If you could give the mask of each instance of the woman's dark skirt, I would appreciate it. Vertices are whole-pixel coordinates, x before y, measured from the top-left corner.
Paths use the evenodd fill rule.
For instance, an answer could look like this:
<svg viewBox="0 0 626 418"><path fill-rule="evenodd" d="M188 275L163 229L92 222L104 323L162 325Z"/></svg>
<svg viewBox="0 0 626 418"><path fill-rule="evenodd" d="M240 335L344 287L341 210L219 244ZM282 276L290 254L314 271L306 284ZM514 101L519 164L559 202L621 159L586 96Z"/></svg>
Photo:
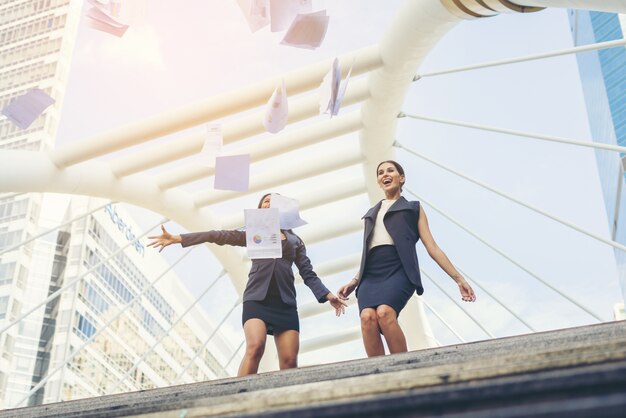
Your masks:
<svg viewBox="0 0 626 418"><path fill-rule="evenodd" d="M366 308L374 308L384 304L392 307L398 316L408 301L415 291L415 288L408 278L403 268L395 246L391 245L381 245L373 248L369 251L363 273L357 291L357 297L360 312Z"/></svg>
<svg viewBox="0 0 626 418"><path fill-rule="evenodd" d="M288 305L282 301L278 287L274 278L272 278L265 299L261 301L246 301L243 303L242 326L248 320L253 318L260 319L265 322L268 336L288 330L294 330L299 332L299 319L296 307Z"/></svg>

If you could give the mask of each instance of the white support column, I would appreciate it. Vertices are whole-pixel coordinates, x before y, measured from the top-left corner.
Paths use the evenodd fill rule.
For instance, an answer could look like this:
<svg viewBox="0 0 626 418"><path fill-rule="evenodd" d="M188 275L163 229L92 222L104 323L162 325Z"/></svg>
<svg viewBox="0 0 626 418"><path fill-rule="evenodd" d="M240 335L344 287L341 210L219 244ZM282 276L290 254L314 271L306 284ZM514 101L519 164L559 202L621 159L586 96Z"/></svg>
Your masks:
<svg viewBox="0 0 626 418"><path fill-rule="evenodd" d="M411 297L402 311L398 321L406 337L407 346L410 351L423 349L440 346L435 338L429 322L428 322L424 307L420 297Z"/></svg>
<svg viewBox="0 0 626 418"><path fill-rule="evenodd" d="M452 14L439 0L408 0L403 2L390 24L380 43L380 51L384 66L370 73L368 77L372 97L363 104L362 110L365 127L361 135L361 146L367 160L363 167L371 203L380 199L382 194L376 183L375 173L376 165L381 161L394 158L392 146L395 138L396 126L396 117L400 110L416 70L431 49L461 18Z"/></svg>
<svg viewBox="0 0 626 418"><path fill-rule="evenodd" d="M277 349L276 349L274 337L268 334L266 342L265 350L259 366L258 372L261 373L274 371L279 370L279 363Z"/></svg>

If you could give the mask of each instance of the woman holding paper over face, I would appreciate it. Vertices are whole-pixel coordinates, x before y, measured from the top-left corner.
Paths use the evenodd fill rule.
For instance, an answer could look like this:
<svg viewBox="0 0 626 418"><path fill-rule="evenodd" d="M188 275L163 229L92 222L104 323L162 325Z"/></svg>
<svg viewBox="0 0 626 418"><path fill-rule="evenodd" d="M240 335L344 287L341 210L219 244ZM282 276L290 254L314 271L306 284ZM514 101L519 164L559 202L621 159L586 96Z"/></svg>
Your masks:
<svg viewBox="0 0 626 418"><path fill-rule="evenodd" d="M355 289L359 307L363 342L368 357L376 356L385 354L381 336L383 335L391 353L406 352L407 346L405 336L397 321L398 316L415 291L420 296L424 290L422 286L416 250L416 242L421 239L429 255L458 285L462 300L469 302L475 301L476 297L472 288L455 268L442 250L438 247L431 234L425 213L419 202L406 200L401 194L405 180L404 169L396 161L384 161L378 165L376 172L378 185L385 192L385 198L369 210L363 218L365 223L363 249L360 270L350 282L339 289L338 296L345 301Z"/></svg>
<svg viewBox="0 0 626 418"><path fill-rule="evenodd" d="M257 373L265 347L267 334L274 335L279 359L280 369L297 368L297 357L299 349L299 320L297 309L295 283L292 266L295 263L304 282L311 290L320 304L329 301L337 316L345 312L346 304L327 289L313 270L310 260L307 256L304 242L288 228L280 231L282 256L278 258L261 258L253 259L246 288L243 295L243 311L242 320L246 341L246 351L238 371L239 376ZM257 241L257 236L246 237L246 231L232 230L219 230L176 235L169 234L162 225L162 235L149 237L152 241L147 246L159 247L159 251L169 245L177 243L184 247L207 242L222 245L247 246L247 238ZM260 200L258 209L270 209L271 194L266 194Z"/></svg>

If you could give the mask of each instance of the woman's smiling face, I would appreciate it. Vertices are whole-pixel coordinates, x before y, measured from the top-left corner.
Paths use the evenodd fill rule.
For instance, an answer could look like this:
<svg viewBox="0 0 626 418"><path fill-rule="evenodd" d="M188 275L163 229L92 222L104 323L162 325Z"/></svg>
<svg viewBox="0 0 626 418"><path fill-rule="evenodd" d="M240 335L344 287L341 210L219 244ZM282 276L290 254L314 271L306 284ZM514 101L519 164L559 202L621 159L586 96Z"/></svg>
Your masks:
<svg viewBox="0 0 626 418"><path fill-rule="evenodd" d="M393 194L401 188L404 183L405 179L404 175L400 174L393 163L384 162L378 167L377 174L377 181L380 188L387 194Z"/></svg>

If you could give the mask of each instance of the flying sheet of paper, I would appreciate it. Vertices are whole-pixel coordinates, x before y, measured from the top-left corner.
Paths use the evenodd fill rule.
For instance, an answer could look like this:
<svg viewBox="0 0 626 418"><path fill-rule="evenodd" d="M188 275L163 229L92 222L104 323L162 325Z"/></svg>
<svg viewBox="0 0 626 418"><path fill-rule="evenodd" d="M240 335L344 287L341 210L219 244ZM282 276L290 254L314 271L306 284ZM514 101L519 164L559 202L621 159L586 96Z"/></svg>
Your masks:
<svg viewBox="0 0 626 418"><path fill-rule="evenodd" d="M346 77L340 84L338 92L333 105L331 113L331 117L337 115L341 106L349 81L351 73L353 66L351 66L347 73Z"/></svg>
<svg viewBox="0 0 626 418"><path fill-rule="evenodd" d="M323 41L327 31L329 18L326 14L326 10L307 14L298 14L287 31L281 43L285 45L308 49L315 49L320 46Z"/></svg>
<svg viewBox="0 0 626 418"><path fill-rule="evenodd" d="M216 157L217 157L223 145L223 138L222 129L220 124L209 124L207 127L207 132L203 146L200 155L200 160L201 164L212 167L215 166Z"/></svg>
<svg viewBox="0 0 626 418"><path fill-rule="evenodd" d="M214 189L238 191L243 192L249 189L250 156L246 154L245 155L223 156L216 157L215 166L214 185Z"/></svg>
<svg viewBox="0 0 626 418"><path fill-rule="evenodd" d="M275 89L266 106L266 113L263 122L263 124L266 130L271 133L276 133L282 130L286 126L288 118L288 105L287 94L284 80L282 80L281 86Z"/></svg>
<svg viewBox="0 0 626 418"><path fill-rule="evenodd" d="M87 3L98 8L107 14L113 17L119 17L121 13L121 6L122 0L86 0Z"/></svg>
<svg viewBox="0 0 626 418"><path fill-rule="evenodd" d="M299 202L295 199L272 193L271 198L270 208L275 208L279 210L280 222L280 229L293 229L307 224L307 222L300 217L299 210Z"/></svg>
<svg viewBox="0 0 626 418"><path fill-rule="evenodd" d="M252 259L267 258L278 258L282 257L282 244L280 234L279 212L278 209L266 208L268 209L248 209L244 210L246 230L246 244L248 257Z"/></svg>
<svg viewBox="0 0 626 418"><path fill-rule="evenodd" d="M21 129L26 129L51 105L56 101L42 90L37 88L33 88L24 94L13 99L6 107L2 109L2 114L6 116L11 122Z"/></svg>
<svg viewBox="0 0 626 418"><path fill-rule="evenodd" d="M269 0L236 0L252 32L254 32L270 24L270 9Z"/></svg>
<svg viewBox="0 0 626 418"><path fill-rule="evenodd" d="M122 37L128 28L128 25L121 23L101 9L100 7L91 7L87 12L86 16L87 18L87 24L91 27L97 30L103 31L118 37Z"/></svg>
<svg viewBox="0 0 626 418"><path fill-rule="evenodd" d="M339 60L335 58L332 66L328 73L324 77L319 89L320 97L320 104L319 108L320 114L328 113L333 109L339 89L341 72L340 67Z"/></svg>
<svg viewBox="0 0 626 418"><path fill-rule="evenodd" d="M298 14L309 13L312 11L312 0L270 0L270 7L271 29L272 32L277 32L282 31L288 28L290 24Z"/></svg>

